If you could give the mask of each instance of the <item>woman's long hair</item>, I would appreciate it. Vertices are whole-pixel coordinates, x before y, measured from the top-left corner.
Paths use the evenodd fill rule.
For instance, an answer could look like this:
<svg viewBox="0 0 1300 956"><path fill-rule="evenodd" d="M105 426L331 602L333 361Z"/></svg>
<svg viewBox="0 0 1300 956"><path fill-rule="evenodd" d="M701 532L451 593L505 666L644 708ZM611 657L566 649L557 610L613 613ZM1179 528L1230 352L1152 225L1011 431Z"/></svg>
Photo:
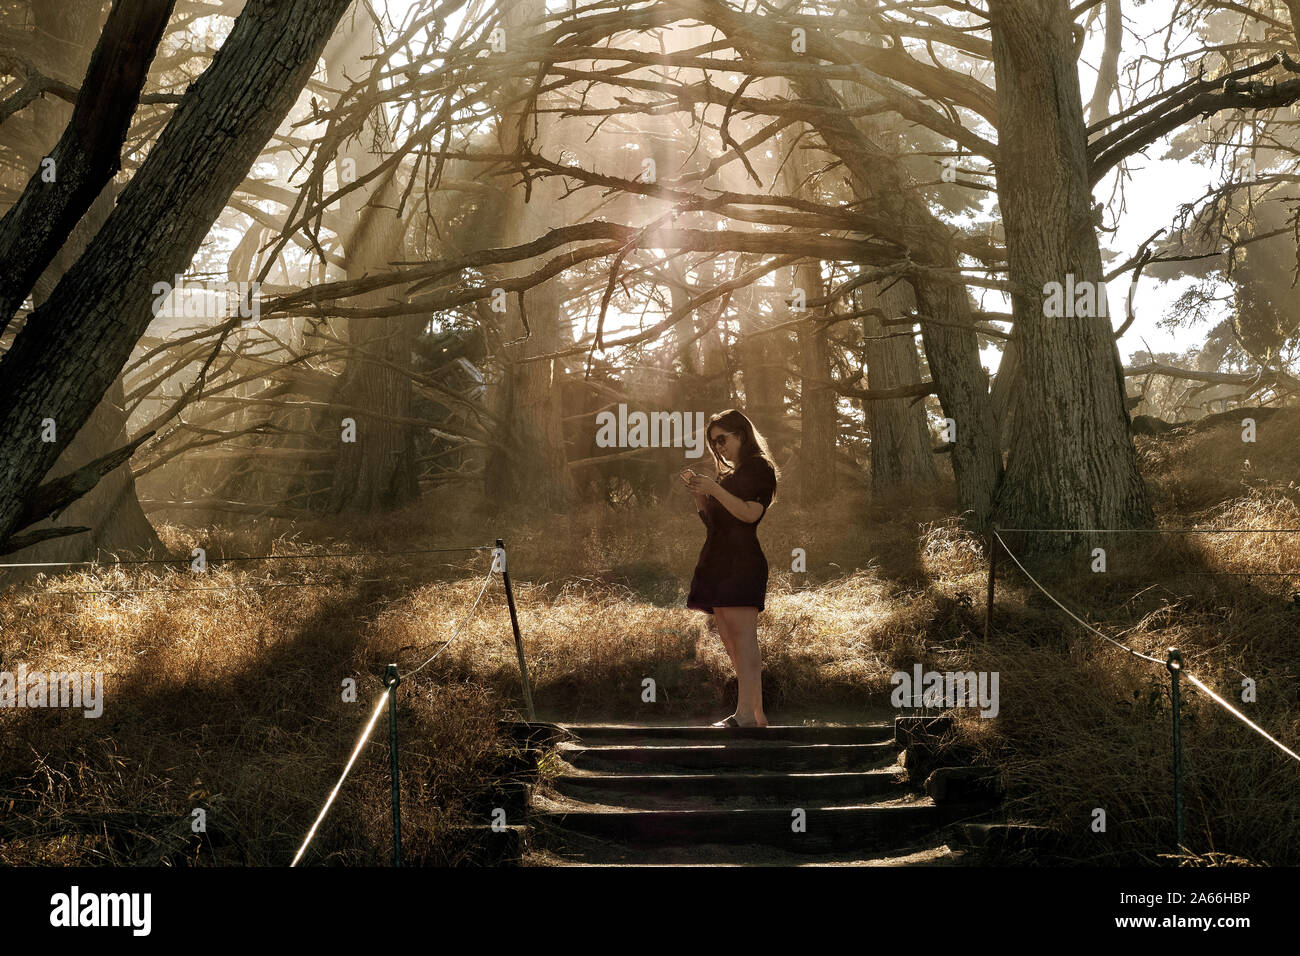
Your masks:
<svg viewBox="0 0 1300 956"><path fill-rule="evenodd" d="M738 467L751 458L759 458L771 465L779 483L781 474L765 439L748 418L737 409L728 409L713 415L708 422L705 433L707 441L715 425L722 429L739 435L741 440L736 462L731 466L727 466L711 441L707 444L717 464L719 480L734 472Z"/></svg>

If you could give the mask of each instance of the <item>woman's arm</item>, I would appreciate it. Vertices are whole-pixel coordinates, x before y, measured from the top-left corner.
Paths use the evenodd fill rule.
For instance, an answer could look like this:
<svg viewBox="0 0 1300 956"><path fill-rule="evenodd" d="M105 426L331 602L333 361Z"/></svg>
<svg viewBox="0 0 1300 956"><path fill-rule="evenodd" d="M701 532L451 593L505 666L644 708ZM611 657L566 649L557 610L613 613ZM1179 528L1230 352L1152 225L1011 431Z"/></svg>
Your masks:
<svg viewBox="0 0 1300 956"><path fill-rule="evenodd" d="M756 523L762 516L766 508L759 501L745 501L718 485L712 494L726 510L739 520L748 523Z"/></svg>
<svg viewBox="0 0 1300 956"><path fill-rule="evenodd" d="M766 507L759 501L744 501L724 488L714 479L698 475L691 479L690 486L691 490L715 498L736 518L746 523L756 523L762 516Z"/></svg>

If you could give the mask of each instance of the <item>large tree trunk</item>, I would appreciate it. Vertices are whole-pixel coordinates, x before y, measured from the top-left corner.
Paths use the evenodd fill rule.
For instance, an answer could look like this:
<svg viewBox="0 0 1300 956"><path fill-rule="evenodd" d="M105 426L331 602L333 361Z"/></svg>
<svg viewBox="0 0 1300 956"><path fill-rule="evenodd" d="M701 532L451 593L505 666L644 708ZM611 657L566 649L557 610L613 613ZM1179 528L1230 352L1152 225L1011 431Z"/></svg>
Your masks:
<svg viewBox="0 0 1300 956"><path fill-rule="evenodd" d="M993 379L990 391L990 400L994 416L999 423L1000 450L1004 451L1010 447L1015 426L1017 398L1021 376L1016 330L1013 325L1010 338L1005 342L997 372Z"/></svg>
<svg viewBox="0 0 1300 956"><path fill-rule="evenodd" d="M106 222L45 303L35 310L0 364L0 534L3 541L17 531L28 499L118 376L152 319L153 283L184 272L228 198L291 107L350 0L249 0L208 69L194 82ZM49 418L57 425L57 440L43 441L42 420Z"/></svg>
<svg viewBox="0 0 1300 956"><path fill-rule="evenodd" d="M717 359L720 350L716 325L707 307L686 313L674 326L674 339L679 373L673 382L667 407L672 410L704 412L706 418L731 404L724 367ZM704 282L692 288L686 286L687 276L680 260L673 260L666 267L675 282L669 287L670 306L674 311L683 308ZM704 460L710 460L706 449ZM699 334L707 325L707 332ZM704 435L698 441L705 442Z"/></svg>
<svg viewBox="0 0 1300 956"><path fill-rule="evenodd" d="M759 306L761 287L755 282L735 293L732 300L739 313L741 335L737 349L745 397L743 410L760 432L770 439L785 431L784 399L786 376L783 358L789 351L788 332L752 334L764 325ZM746 262L738 271L751 267L754 263ZM783 270L788 277L789 271Z"/></svg>
<svg viewBox="0 0 1300 956"><path fill-rule="evenodd" d="M705 387L700 401L708 411L706 417L737 404L731 357L724 340L722 328L726 302L725 298L719 303L709 303L695 310L694 324L697 332L702 333L700 354L701 358L700 372ZM712 259L698 266L697 290L709 289L721 279L718 259Z"/></svg>
<svg viewBox="0 0 1300 956"><path fill-rule="evenodd" d="M521 362L524 358L557 350L572 343L572 337L561 338L559 327L563 316L557 279L551 279L525 292L525 302L531 334L524 342L504 347L501 378L489 386L489 408L507 424L508 432L500 438L503 447L491 456L484 486L488 496L511 501L527 501L547 510L564 511L577 494L568 468L562 424L561 381L565 366L557 359ZM508 243L516 243L540 234L525 227L517 230L512 228ZM516 216L530 223L532 218L515 209ZM511 323L506 331L518 331Z"/></svg>
<svg viewBox="0 0 1300 956"><path fill-rule="evenodd" d="M873 495L893 495L903 488L931 489L939 480L931 445L924 397L867 401L866 418L871 438L871 470ZM886 326L878 315L863 316L864 351L868 388L875 389L914 384L922 381L916 339L911 335L898 335L896 326ZM855 297L855 310L877 309L890 319L916 313L916 296L912 287L903 282L892 280L860 287ZM892 117L865 116L855 123L871 141L889 152L902 155L909 146ZM856 107L866 105L857 87L850 87L845 101Z"/></svg>
<svg viewBox="0 0 1300 956"><path fill-rule="evenodd" d="M923 489L933 487L938 481L923 398L875 399L867 402L867 418L871 439L872 491L877 494L891 494L903 489ZM870 315L863 318L864 340L868 388L877 389L917 383L922 380L914 337L896 335L896 327L883 325L878 316ZM914 298L911 288L898 281L892 287L881 292L870 286L861 289L856 304L859 309L878 308L891 318L912 313ZM882 338L892 332L892 337Z"/></svg>
<svg viewBox="0 0 1300 956"><path fill-rule="evenodd" d="M91 532L54 538L11 553L11 562L68 562L101 559L101 552L165 550L139 503L129 464L123 464L102 478L95 488L62 511L57 518L33 523L32 532L58 527L90 527ZM43 37L59 41L48 45L47 58L57 77L77 77L84 71L94 43L99 3L95 0L39 4L34 12L37 31ZM47 482L70 473L87 463L128 444L124 390L120 375L76 436L43 479ZM111 182L90 204L51 258L30 291L35 305L41 305L111 212L116 190ZM73 107L51 96L32 106L36 131L41 140L42 155L47 155L72 115ZM41 156L23 157L35 167Z"/></svg>
<svg viewBox="0 0 1300 956"><path fill-rule="evenodd" d="M833 495L836 489L837 396L830 382L829 331L825 325L808 324L799 327L798 332L801 377L800 396L799 494L801 502L808 503ZM808 300L819 299L825 295L819 262L804 262L794 268L793 287L804 290ZM826 309L817 309L819 315Z"/></svg>
<svg viewBox="0 0 1300 956"><path fill-rule="evenodd" d="M805 322L796 327L800 371L799 426L799 467L797 477L798 500L805 505L834 494L836 483L837 396L830 382L829 328L816 320L830 311L824 307L818 307L800 315L787 312L786 318L805 318ZM806 187L809 171L806 151L799 148L798 140L792 134L778 138L783 155L789 153L779 175L782 191L789 196L798 196ZM805 303L825 297L821 260L800 261L790 268L786 294L794 296L799 289Z"/></svg>
<svg viewBox="0 0 1300 956"><path fill-rule="evenodd" d="M1085 133L1067 0L992 0L991 10L998 107L1000 113L998 187L1005 228L1021 382L1017 392L1016 423L1005 478L996 501L997 520L1018 526L1100 528L1149 526L1154 519L1130 437L1121 362L1108 314L1099 314L1105 293L1099 249L1092 220ZM1069 276L1077 289L1090 282L1097 304L1075 317L1045 317L1046 283L1067 284Z"/></svg>
<svg viewBox="0 0 1300 956"><path fill-rule="evenodd" d="M54 31L41 30L41 45L55 38L48 55L61 74L82 78L73 110L59 109L67 125L47 153L53 164L53 181L46 181L44 164L36 169L20 197L0 223L0 328L2 332L73 229L120 167L120 153L144 82L175 0L136 0L134 4L118 3L112 9L86 68L85 28L98 23L98 6L57 4L47 0L35 10L36 22L51 27ZM70 9L80 13L82 20L66 16ZM50 7L59 8L59 16L50 16Z"/></svg>
<svg viewBox="0 0 1300 956"><path fill-rule="evenodd" d="M366 513L398 506L419 497L415 428L390 420L412 417L412 378L404 370L410 369L412 348L420 328L411 317L347 319L346 339L352 347L332 401L349 407L342 417L352 417L356 423L355 442L339 442L329 512ZM397 214L401 190L395 175L389 174L370 190L354 190L340 200L342 218L356 225L342 239L349 280L392 268L391 263L402 258L404 226ZM344 90L370 67L364 57L373 55L377 48L374 24L364 10L355 7L325 52L330 84ZM337 162L353 161L358 179L372 171L381 159L375 152L389 148L389 135L381 110L376 108L360 133L339 150ZM356 308L380 307L391 301L391 290L383 289L352 299ZM341 421L333 420L327 433L341 434Z"/></svg>
<svg viewBox="0 0 1300 956"><path fill-rule="evenodd" d="M551 511L565 510L577 494L568 466L564 437L561 380L566 368L556 359L525 362L521 360L572 345L573 339L563 305L559 278L552 278L524 292L523 304L530 333L524 341L506 346L497 358L502 367L499 378L488 385L489 407L507 423L508 433L501 436L503 448L491 456L485 478L486 495L512 501L526 500ZM504 244L510 245L535 239L552 226L561 207L562 184L553 179L533 184L528 202L522 185L513 190L506 207ZM502 152L512 152L518 147L524 123L538 122L533 149L544 150L553 121L544 115L527 116L523 104L514 100L528 89L516 81L503 90L499 135ZM528 46L525 25L545 15L544 0L516 0L505 19L506 34L515 50ZM524 327L517 296L510 296L510 310L501 326L507 340L522 336ZM511 266L508 275L524 274L538 267L534 259Z"/></svg>

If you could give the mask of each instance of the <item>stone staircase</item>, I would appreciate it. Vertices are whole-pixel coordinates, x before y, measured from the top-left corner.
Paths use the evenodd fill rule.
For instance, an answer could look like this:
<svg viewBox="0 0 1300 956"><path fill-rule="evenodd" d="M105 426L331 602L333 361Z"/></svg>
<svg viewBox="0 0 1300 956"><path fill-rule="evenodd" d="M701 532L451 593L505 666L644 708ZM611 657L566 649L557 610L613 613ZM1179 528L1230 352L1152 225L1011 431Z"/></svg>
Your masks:
<svg viewBox="0 0 1300 956"><path fill-rule="evenodd" d="M997 802L982 785L958 773L944 786L930 787L939 800L910 783L902 757L921 739L933 740L944 718L900 718L895 722L729 729L695 726L648 726L605 724L516 724L529 746L540 746L543 771L526 796L527 824L516 835L520 863L535 865L950 865L963 863L964 851L949 846L955 825L988 819Z"/></svg>

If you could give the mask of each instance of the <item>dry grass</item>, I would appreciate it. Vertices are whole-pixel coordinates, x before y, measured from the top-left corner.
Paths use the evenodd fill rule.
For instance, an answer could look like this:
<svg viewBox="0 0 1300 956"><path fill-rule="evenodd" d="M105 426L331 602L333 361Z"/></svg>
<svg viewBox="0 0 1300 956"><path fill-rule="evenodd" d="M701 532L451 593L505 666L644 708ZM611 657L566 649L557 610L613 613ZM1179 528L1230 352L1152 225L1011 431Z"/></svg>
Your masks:
<svg viewBox="0 0 1300 956"><path fill-rule="evenodd" d="M0 710L0 863L283 864L289 860L348 756L390 659L408 671L447 641L480 591L488 554L332 559L325 552L445 547L505 537L539 714L543 719L715 719L724 712L730 668L720 643L683 601L704 531L688 502L678 498L632 511L592 505L563 516L480 510L450 496L355 526L260 524L247 530L160 528L173 555L202 543L210 555L317 554L300 560L224 565L197 582L189 572L138 566L52 576L0 595L0 670L104 671L107 685L104 717L86 720L78 711ZM986 564L982 545L955 526L950 492L870 502L848 492L803 511L785 494L759 530L771 567L768 604L760 623L769 716L778 721L821 715L884 717L895 670L991 670L1000 673L1000 719L958 713L957 734L1003 770L1014 818L1059 828L1075 858L1097 863L1161 863L1173 834L1167 673L1086 634L1004 562L992 642L982 643ZM1257 682L1258 703L1242 705L1251 717L1294 748L1300 729L1293 650L1300 609L1291 599L1297 579L1215 576L1202 571L1300 569L1300 535L1130 536L1108 546L1109 573L1093 575L1070 557L1028 565L1042 583L1103 631L1148 654L1179 645L1192 672L1237 701L1243 673ZM511 754L494 721L523 710L505 597L495 579L464 631L429 667L401 687L404 848L409 859L438 865L468 861L458 825L485 822ZM1187 842L1202 863L1244 858L1276 865L1300 863L1300 812L1294 763L1190 687L1184 694ZM1300 412L1289 410L1268 421L1246 456L1236 428L1137 442L1165 526L1300 527ZM389 857L387 750L382 722L313 845L309 863L384 864ZM109 595L57 594L103 587L150 588L248 584L299 580L324 586ZM193 808L207 810L208 833L196 836L188 825ZM794 548L806 550L808 572L789 571ZM355 678L359 701L343 703L341 683ZM1106 811L1106 833L1090 830L1096 807ZM656 701L641 699L647 676L655 680Z"/></svg>

